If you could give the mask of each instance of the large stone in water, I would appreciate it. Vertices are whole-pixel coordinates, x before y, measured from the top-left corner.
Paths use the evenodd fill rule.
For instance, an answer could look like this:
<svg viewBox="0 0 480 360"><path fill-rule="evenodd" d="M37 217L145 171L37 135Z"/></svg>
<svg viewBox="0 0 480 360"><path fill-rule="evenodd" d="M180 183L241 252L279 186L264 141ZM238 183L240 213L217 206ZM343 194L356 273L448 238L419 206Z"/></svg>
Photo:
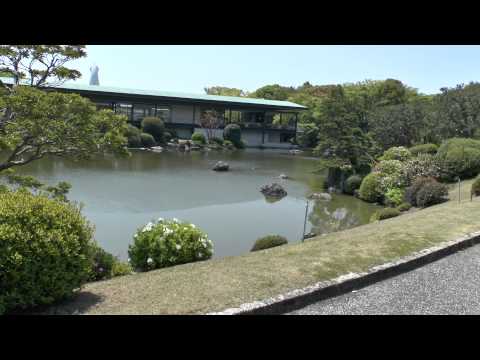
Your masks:
<svg viewBox="0 0 480 360"><path fill-rule="evenodd" d="M213 170L216 171L228 171L229 169L229 164L225 162L221 161L219 161L214 165Z"/></svg>
<svg viewBox="0 0 480 360"><path fill-rule="evenodd" d="M280 185L276 183L271 183L273 184L262 186L260 190L265 196L270 197L275 197L275 198L279 197L283 197L287 195L287 193L285 189Z"/></svg>
<svg viewBox="0 0 480 360"><path fill-rule="evenodd" d="M330 201L332 200L332 196L330 194L326 193L314 193L309 196L310 199L312 199L326 201Z"/></svg>

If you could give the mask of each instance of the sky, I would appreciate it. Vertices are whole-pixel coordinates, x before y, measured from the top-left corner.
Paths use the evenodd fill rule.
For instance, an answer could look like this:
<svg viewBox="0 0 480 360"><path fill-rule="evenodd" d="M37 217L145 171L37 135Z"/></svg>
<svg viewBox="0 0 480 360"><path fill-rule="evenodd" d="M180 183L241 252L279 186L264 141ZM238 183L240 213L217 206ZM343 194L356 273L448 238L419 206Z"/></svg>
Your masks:
<svg viewBox="0 0 480 360"><path fill-rule="evenodd" d="M87 47L87 57L71 63L70 66L81 71L83 76L75 82L88 84L90 73L89 69L92 64L98 64L100 85L149 90L159 90L190 93L204 93L204 87L223 86L239 88L248 91L253 91L262 86L270 84L278 84L286 86L298 86L307 81L315 85L337 84L367 80L397 79L425 94L438 93L441 87L452 87L458 84L473 81L480 81L480 46L447 46L417 45L413 46L385 45L380 46L312 45L291 45L287 46L271 45L195 45L191 46L159 45L124 45L96 45Z"/></svg>

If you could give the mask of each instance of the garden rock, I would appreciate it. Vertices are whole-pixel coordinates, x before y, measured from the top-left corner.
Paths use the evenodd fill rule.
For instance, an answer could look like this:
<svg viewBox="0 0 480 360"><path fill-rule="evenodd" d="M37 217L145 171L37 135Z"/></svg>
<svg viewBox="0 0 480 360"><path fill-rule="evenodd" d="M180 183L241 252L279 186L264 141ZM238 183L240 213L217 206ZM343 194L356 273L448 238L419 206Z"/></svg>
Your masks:
<svg viewBox="0 0 480 360"><path fill-rule="evenodd" d="M150 150L150 151L155 152L157 152L158 153L163 151L163 147L159 146L153 146L155 147L151 147Z"/></svg>
<svg viewBox="0 0 480 360"><path fill-rule="evenodd" d="M281 179L288 179L289 177L288 176L284 174L280 174L279 177Z"/></svg>
<svg viewBox="0 0 480 360"><path fill-rule="evenodd" d="M331 201L332 200L332 196L330 194L326 193L314 193L310 195L309 198L317 200L327 201Z"/></svg>
<svg viewBox="0 0 480 360"><path fill-rule="evenodd" d="M271 183L273 184L262 186L260 190L264 196L277 198L286 196L287 194L286 190L280 185L276 183Z"/></svg>
<svg viewBox="0 0 480 360"><path fill-rule="evenodd" d="M219 161L214 165L213 170L216 171L228 171L229 169L229 164L225 162L221 161Z"/></svg>

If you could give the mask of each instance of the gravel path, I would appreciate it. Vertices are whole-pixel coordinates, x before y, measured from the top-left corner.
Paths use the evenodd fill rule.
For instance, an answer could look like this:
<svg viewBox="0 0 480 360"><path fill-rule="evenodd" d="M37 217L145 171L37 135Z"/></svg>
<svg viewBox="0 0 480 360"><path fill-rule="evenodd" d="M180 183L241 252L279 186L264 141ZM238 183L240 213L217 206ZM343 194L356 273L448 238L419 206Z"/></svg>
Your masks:
<svg viewBox="0 0 480 360"><path fill-rule="evenodd" d="M415 270L380 282L347 294L313 304L288 314L294 315L359 314L480 314L480 244L454 254Z"/></svg>

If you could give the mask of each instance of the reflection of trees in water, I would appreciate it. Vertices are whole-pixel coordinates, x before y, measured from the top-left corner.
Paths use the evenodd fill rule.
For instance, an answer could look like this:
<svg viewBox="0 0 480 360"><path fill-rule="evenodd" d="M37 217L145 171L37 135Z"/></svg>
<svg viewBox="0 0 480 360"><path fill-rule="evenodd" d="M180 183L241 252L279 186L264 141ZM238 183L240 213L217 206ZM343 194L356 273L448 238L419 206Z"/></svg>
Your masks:
<svg viewBox="0 0 480 360"><path fill-rule="evenodd" d="M363 219L350 209L343 207L339 207L339 205L332 201L329 202L317 200L314 204L313 209L308 218L312 226L312 232L316 234L322 234L329 233L349 228L363 224Z"/></svg>

